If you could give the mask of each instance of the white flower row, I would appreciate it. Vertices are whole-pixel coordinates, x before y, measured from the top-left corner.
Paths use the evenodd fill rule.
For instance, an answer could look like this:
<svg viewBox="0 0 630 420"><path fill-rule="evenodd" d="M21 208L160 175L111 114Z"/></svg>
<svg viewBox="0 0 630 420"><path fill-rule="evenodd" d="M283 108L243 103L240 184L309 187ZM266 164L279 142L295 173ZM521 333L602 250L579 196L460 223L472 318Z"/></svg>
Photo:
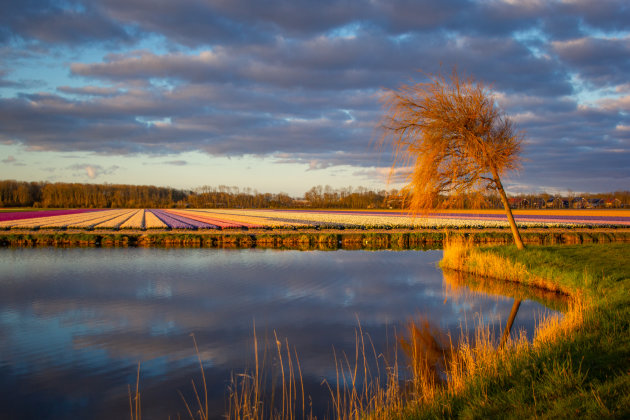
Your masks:
<svg viewBox="0 0 630 420"><path fill-rule="evenodd" d="M121 212L121 214L115 217L98 224L93 225L94 228L107 228L116 229L130 218L135 215L142 212L142 210L129 210Z"/></svg>
<svg viewBox="0 0 630 420"><path fill-rule="evenodd" d="M329 212L303 212L276 210L204 210L219 217L234 218L234 216L247 218L251 221L255 218L265 225L273 227L289 224L295 226L302 226L306 227L315 225L372 228L430 228L430 229L455 227L460 228L507 228L510 224L505 220L495 220L484 218L432 217L413 217L399 214L385 215L378 215ZM567 222L523 221L517 224L523 227L576 227L582 224Z"/></svg>
<svg viewBox="0 0 630 420"><path fill-rule="evenodd" d="M193 211L203 213L207 213L211 216L227 221L239 223L247 223L257 225L272 227L282 227L293 226L298 227L300 226L311 225L311 223L305 223L297 221L291 221L287 218L274 217L270 217L269 214L263 214L261 210L225 210L203 209L190 210Z"/></svg>
<svg viewBox="0 0 630 420"><path fill-rule="evenodd" d="M145 214L146 210L140 209L129 218L121 224L120 223L120 228L135 229L144 229L144 224Z"/></svg>
<svg viewBox="0 0 630 420"><path fill-rule="evenodd" d="M144 228L149 229L157 229L168 228L168 226L152 213L149 211L145 211L145 224Z"/></svg>
<svg viewBox="0 0 630 420"><path fill-rule="evenodd" d="M75 220L70 223L66 224L65 227L72 228L80 228L87 229L92 228L102 223L105 223L118 218L122 215L129 213L129 210L105 210L103 211L91 213L91 217L86 217L82 219ZM47 226L41 226L44 227L49 227Z"/></svg>

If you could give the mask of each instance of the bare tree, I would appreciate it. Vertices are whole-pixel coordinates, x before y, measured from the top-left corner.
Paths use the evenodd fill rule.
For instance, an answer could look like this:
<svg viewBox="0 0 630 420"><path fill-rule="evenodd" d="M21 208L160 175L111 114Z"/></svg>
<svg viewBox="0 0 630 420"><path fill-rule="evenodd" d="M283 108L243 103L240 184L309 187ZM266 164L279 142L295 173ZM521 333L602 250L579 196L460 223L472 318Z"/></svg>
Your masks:
<svg viewBox="0 0 630 420"><path fill-rule="evenodd" d="M522 250L523 244L499 176L518 167L523 135L516 131L510 118L500 111L484 85L471 79L461 79L455 71L449 78L442 76L429 76L429 82L403 85L396 90L388 91L383 98L385 114L381 124L383 131L382 142L393 144L395 160L392 170L398 166L413 166L410 182L404 190L407 201L412 211L426 213L438 205L456 201L464 195L480 197L489 189L497 190L504 206L517 247Z"/></svg>

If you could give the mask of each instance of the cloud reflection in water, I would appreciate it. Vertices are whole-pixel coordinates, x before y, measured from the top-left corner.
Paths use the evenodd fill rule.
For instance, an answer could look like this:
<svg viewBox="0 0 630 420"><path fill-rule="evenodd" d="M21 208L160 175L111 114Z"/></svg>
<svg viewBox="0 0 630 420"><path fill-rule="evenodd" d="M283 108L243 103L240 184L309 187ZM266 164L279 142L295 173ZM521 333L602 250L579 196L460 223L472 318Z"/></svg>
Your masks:
<svg viewBox="0 0 630 420"><path fill-rule="evenodd" d="M455 287L436 266L442 251L369 252L363 251L311 252L260 250L175 249L72 249L7 249L0 251L0 374L0 405L9 414L52 412L51 417L108 417L126 415L126 385L135 381L135 365L142 361L143 414L184 412L176 390L190 388L190 380L198 374L190 333L196 333L219 415L230 371L239 371L252 362L252 338L254 321L259 340L276 332L297 349L306 381L315 384L334 373L333 350L353 353L358 318L378 350L387 348L387 337L413 317L421 313L442 329L457 331L462 323L472 326L479 313L489 322L507 318L513 299L467 289L465 293L454 293ZM544 308L533 301L524 301L514 328L531 327L535 314Z"/></svg>

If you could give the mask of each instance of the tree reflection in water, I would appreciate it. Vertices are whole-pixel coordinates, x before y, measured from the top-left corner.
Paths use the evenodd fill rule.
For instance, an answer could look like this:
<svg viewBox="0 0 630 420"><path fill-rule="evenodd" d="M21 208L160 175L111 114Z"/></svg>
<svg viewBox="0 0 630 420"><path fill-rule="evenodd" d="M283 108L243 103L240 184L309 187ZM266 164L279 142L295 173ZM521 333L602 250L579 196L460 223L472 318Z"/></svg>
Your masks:
<svg viewBox="0 0 630 420"><path fill-rule="evenodd" d="M420 316L408 322L405 329L406 335L398 340L401 348L407 359L411 375L405 386L405 393L424 400L431 399L438 388L448 386L447 382L460 374L468 354L476 353L478 357L491 357L492 353L498 353L510 339L514 323L523 300L532 300L559 311L567 311L569 302L568 297L554 292L523 286L516 283L486 279L456 271L444 270L444 304L450 299L466 301L477 292L493 295L513 298L513 303L505 326L499 321L498 325L501 336L499 341L492 325L479 318L474 334L468 335L467 326L460 328L460 336L454 338L455 331L446 332L427 316ZM519 331L513 341L517 342L525 337L524 331Z"/></svg>

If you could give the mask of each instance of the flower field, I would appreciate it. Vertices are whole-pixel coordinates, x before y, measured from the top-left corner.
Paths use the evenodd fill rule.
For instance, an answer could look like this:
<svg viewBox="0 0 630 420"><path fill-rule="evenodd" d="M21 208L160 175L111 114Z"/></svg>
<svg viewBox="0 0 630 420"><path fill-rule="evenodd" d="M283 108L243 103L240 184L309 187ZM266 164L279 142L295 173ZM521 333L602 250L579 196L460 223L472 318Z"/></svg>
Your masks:
<svg viewBox="0 0 630 420"><path fill-rule="evenodd" d="M441 211L430 214L426 217L414 217L399 211L298 210L214 209L110 209L102 210L75 209L71 210L58 210L7 212L0 213L0 229L24 229L28 230L45 229L134 229L138 230L153 229L232 229L339 228L380 229L405 228L426 228L430 229L453 228L508 228L505 215L499 210L455 211ZM515 211L516 222L523 227L539 228L606 227L630 227L630 210L607 211L603 210L556 210L536 211Z"/></svg>

